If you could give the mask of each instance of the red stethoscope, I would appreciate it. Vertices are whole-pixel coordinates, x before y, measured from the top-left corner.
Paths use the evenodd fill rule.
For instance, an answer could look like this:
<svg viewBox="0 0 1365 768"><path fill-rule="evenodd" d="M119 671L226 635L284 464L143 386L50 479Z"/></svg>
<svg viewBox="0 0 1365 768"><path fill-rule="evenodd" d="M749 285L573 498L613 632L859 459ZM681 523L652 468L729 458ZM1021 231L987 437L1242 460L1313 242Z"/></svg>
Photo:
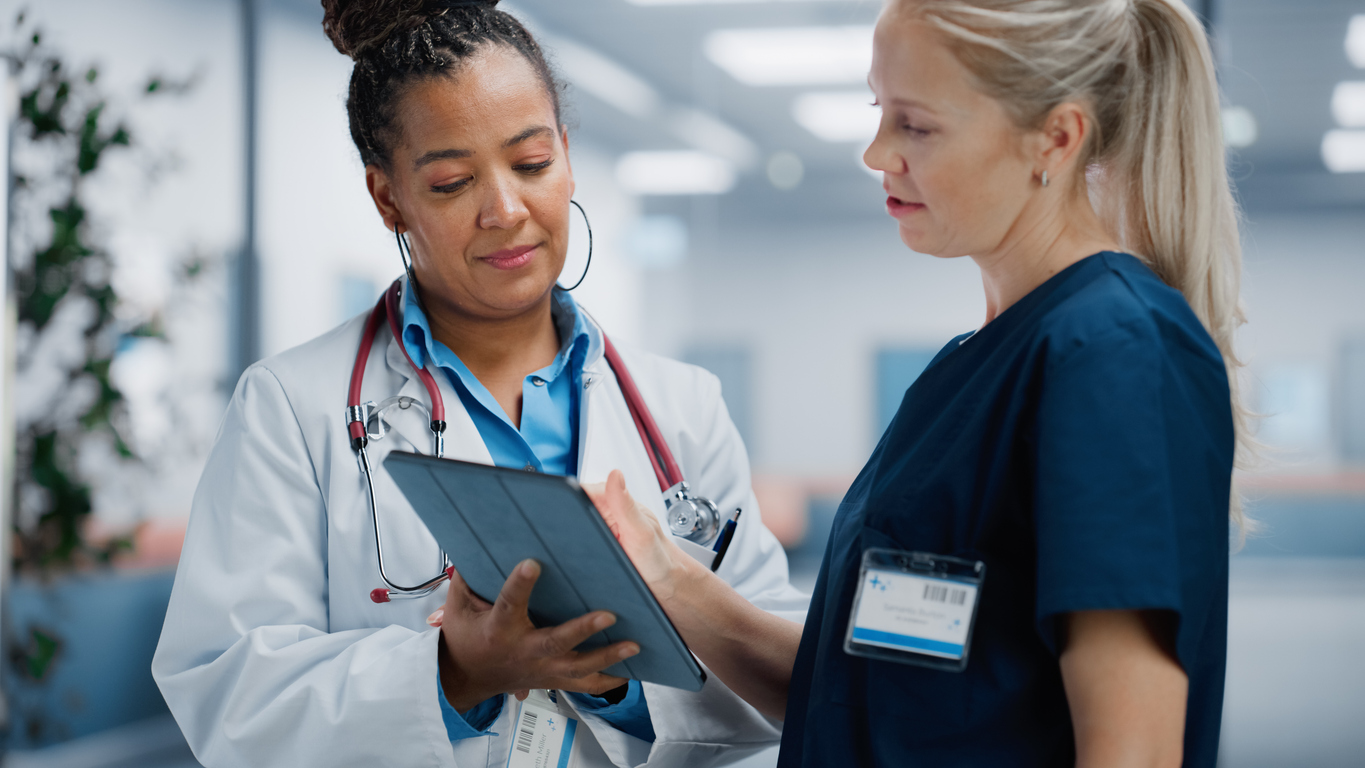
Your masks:
<svg viewBox="0 0 1365 768"><path fill-rule="evenodd" d="M444 454L445 408L433 373L415 365L401 341L401 280L395 280L369 314L351 374L346 417L352 447L357 453L367 485L379 574L386 586L371 590L370 599L378 604L398 599L422 597L432 593L446 578L450 562L444 551L440 551L440 572L430 579L414 586L402 586L387 575L371 464L367 451L368 441L382 439L389 429L383 415L394 407L404 410L415 407L427 414L433 441L433 456L440 457ZM611 341L603 335L604 357L615 375L664 496L668 527L673 535L698 543L712 541L720 530L720 515L716 505L708 499L692 494L669 448L630 374ZM379 403L360 401L365 367L379 327L385 321L404 356L417 374L430 399L430 408L410 396L393 396Z"/></svg>

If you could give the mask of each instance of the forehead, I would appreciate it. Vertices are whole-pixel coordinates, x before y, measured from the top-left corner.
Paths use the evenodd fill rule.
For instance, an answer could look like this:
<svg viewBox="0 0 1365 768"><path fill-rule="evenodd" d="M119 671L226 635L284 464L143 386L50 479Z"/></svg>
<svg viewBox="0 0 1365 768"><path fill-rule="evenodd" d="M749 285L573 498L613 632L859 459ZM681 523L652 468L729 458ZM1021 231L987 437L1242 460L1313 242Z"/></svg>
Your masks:
<svg viewBox="0 0 1365 768"><path fill-rule="evenodd" d="M960 62L946 43L944 33L902 8L903 4L891 4L879 19L874 32L874 51L870 82L883 104L899 99L929 103L943 110L964 109L981 96L975 89L969 72Z"/></svg>
<svg viewBox="0 0 1365 768"><path fill-rule="evenodd" d="M478 145L490 142L499 143L535 124L556 128L553 102L542 81L530 63L519 53L504 46L490 45L466 60L450 74L423 79L409 85L399 101L397 116L403 139L400 148L419 153L434 149L433 143L452 148L478 149Z"/></svg>

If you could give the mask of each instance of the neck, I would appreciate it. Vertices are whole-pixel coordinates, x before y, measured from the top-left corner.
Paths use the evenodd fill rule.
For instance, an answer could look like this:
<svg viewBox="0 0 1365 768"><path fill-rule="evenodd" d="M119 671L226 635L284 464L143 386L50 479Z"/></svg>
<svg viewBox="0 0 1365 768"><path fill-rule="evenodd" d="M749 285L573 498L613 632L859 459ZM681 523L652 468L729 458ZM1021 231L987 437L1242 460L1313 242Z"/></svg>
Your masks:
<svg viewBox="0 0 1365 768"><path fill-rule="evenodd" d="M501 385L511 385L519 393L521 380L527 375L550 364L558 353L559 341L551 313L552 298L548 291L544 298L526 311L510 316L492 318L471 313L456 304L437 300L423 301L433 338L447 346L488 389L495 390Z"/></svg>
<svg viewBox="0 0 1365 768"><path fill-rule="evenodd" d="M981 271L987 306L985 324L990 322L1015 303L1061 271L1092 254L1107 250L1119 250L1116 241L1108 234L1091 206L1086 192L1082 189L1069 196L1067 202L1040 210L1034 209L1043 198L1041 191L1025 209L998 248L986 254L973 256Z"/></svg>

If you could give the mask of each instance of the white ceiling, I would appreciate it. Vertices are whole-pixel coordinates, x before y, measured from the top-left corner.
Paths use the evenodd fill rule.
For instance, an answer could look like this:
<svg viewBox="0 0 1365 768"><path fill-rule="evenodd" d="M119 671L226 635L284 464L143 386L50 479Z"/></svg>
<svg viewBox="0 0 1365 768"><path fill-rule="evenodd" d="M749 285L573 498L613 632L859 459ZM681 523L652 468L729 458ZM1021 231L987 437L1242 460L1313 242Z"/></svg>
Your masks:
<svg viewBox="0 0 1365 768"><path fill-rule="evenodd" d="M857 145L821 141L794 120L791 107L798 95L832 86L748 86L718 68L702 53L706 34L720 29L872 24L882 4L876 0L808 0L804 2L718 2L666 5L637 5L625 0L512 0L507 9L524 16L550 42L585 48L629 71L650 87L663 108L632 113L578 87L568 97L579 138L612 151L689 148L680 114L712 116L746 138L757 159L732 190L709 204L720 222L814 220L882 215L879 184L856 165ZM1365 0L1203 0L1194 4L1212 19L1227 104L1245 107L1255 116L1259 134L1255 144L1232 154L1234 174L1248 210L1365 206L1365 173L1334 175L1325 171L1320 154L1322 135L1334 126L1330 108L1332 89L1341 80L1365 80L1365 71L1350 65L1343 44L1350 16L1365 13ZM795 190L778 190L769 183L763 169L766 158L783 149L797 154L805 166L805 177ZM695 212L696 200L652 197L647 205L655 211ZM316 0L274 0L277 6L321 20Z"/></svg>

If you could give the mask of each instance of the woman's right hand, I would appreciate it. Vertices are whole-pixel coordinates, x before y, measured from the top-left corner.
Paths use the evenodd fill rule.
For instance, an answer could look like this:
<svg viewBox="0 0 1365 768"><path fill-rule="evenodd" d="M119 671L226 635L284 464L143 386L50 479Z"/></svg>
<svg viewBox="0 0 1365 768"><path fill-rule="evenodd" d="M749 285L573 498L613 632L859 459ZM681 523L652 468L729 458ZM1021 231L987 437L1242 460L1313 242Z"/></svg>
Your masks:
<svg viewBox="0 0 1365 768"><path fill-rule="evenodd" d="M445 605L427 621L441 629L438 657L442 688L450 704L460 713L497 694L512 692L523 698L526 689L542 688L598 694L624 685L625 679L600 673L602 669L639 653L639 646L628 640L590 651L578 652L573 649L593 635L615 623L615 616L605 611L594 611L554 627L537 629L528 616L528 600L541 571L538 563L526 559L516 567L502 588L496 602L490 605L471 591L454 568L449 569L450 581Z"/></svg>

